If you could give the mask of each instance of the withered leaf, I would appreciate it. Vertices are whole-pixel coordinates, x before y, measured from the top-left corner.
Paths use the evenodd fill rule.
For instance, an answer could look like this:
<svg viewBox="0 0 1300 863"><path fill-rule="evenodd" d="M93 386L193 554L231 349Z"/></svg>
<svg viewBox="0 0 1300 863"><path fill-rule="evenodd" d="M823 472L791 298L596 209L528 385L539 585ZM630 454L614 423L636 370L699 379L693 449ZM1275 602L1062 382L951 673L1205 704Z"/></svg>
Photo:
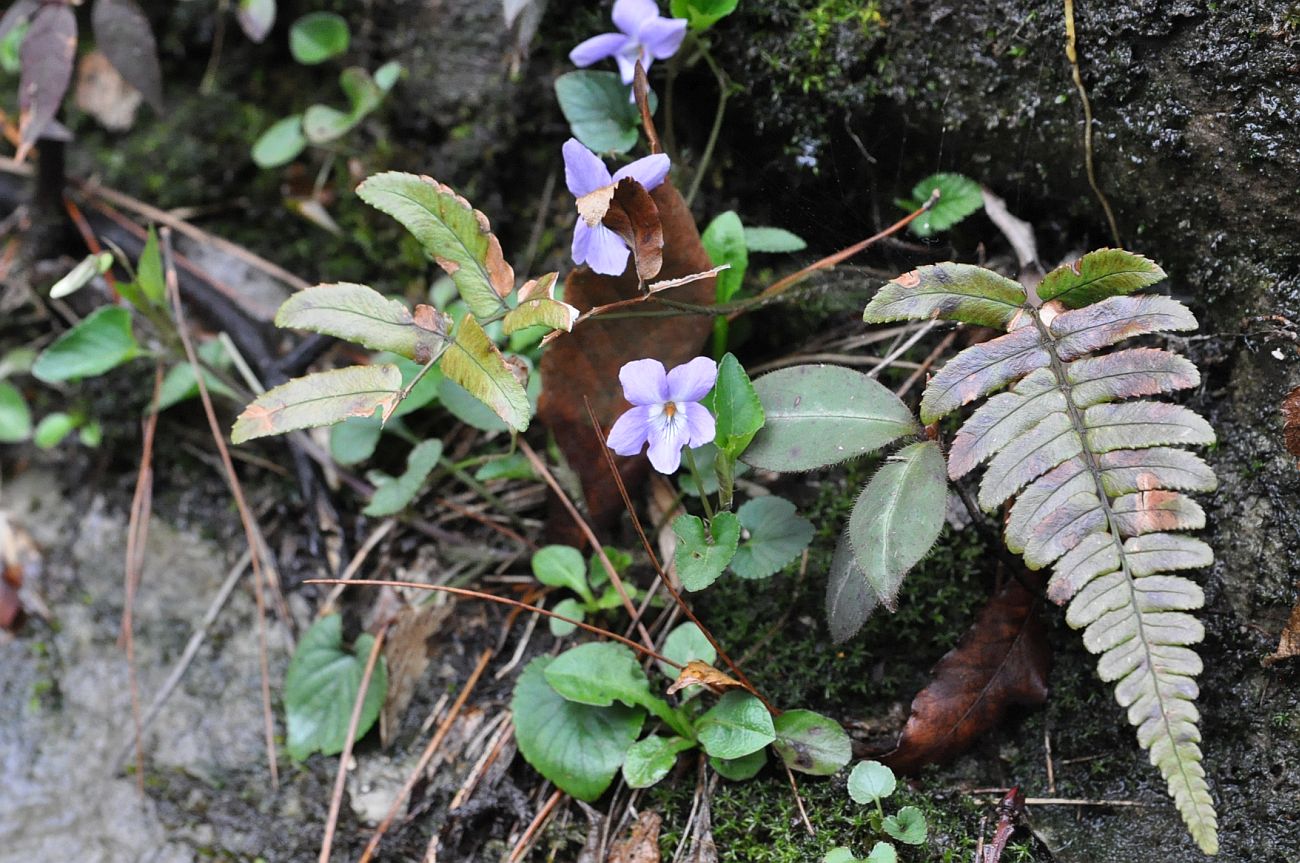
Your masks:
<svg viewBox="0 0 1300 863"><path fill-rule="evenodd" d="M695 357L711 332L712 322L705 316L649 318L594 318L575 326L574 331L559 338L545 351L540 366L543 385L537 418L548 427L582 484L591 522L598 531L611 525L622 510L621 498L610 476L583 402L589 399L597 419L606 430L626 407L618 380L619 369L629 361L653 356L670 368ZM677 190L665 181L650 193L658 211L664 236L662 278L679 278L706 270L711 266L692 217ZM618 277L602 276L582 267L571 272L566 280L565 301L582 310L637 296L639 279L632 271ZM706 304L714 302L714 280L710 278L672 289L666 296L683 302ZM633 496L644 481L648 462L639 457L618 460L623 478ZM568 527L568 515L558 513L552 524L552 536Z"/></svg>
<svg viewBox="0 0 1300 863"><path fill-rule="evenodd" d="M603 224L621 237L631 248L637 273L643 282L654 279L660 272L663 262L664 234L657 207L651 195L633 178L624 178L615 187L613 197L603 217Z"/></svg>
<svg viewBox="0 0 1300 863"><path fill-rule="evenodd" d="M388 671L389 686L380 716L380 732L382 746L389 746L398 730L415 690L429 663L431 654L429 640L451 613L451 605L426 604L418 606L405 606L399 610L384 646L384 653Z"/></svg>
<svg viewBox="0 0 1300 863"><path fill-rule="evenodd" d="M911 774L926 764L946 761L966 750L980 736L995 727L1012 705L1039 705L1047 699L1047 676L1050 657L1041 611L1042 599L1013 578L987 602L957 648L946 654L934 668L931 682L912 700L911 714L894 749L880 759L895 771Z"/></svg>
<svg viewBox="0 0 1300 863"><path fill-rule="evenodd" d="M691 660L682 670L675 681L667 690L667 694L672 695L690 686L701 685L718 695L726 691L744 687L740 682L709 664L699 660Z"/></svg>
<svg viewBox="0 0 1300 863"><path fill-rule="evenodd" d="M658 863L661 859L659 848L659 836L662 820L659 814L650 810L643 810L632 826L630 834L611 848L608 859L610 863Z"/></svg>
<svg viewBox="0 0 1300 863"><path fill-rule="evenodd" d="M1282 404L1284 440L1287 451L1297 458L1297 467L1300 468L1300 386L1296 386L1288 393Z"/></svg>
<svg viewBox="0 0 1300 863"><path fill-rule="evenodd" d="M92 21L97 46L105 55L126 81L137 89L154 110L161 112L163 108L162 79L155 41L147 16L133 0L96 0L93 8Z"/></svg>
<svg viewBox="0 0 1300 863"><path fill-rule="evenodd" d="M21 143L16 158L21 161L56 115L71 80L77 41L76 21L72 7L60 4L43 4L32 17L30 27L23 41L20 53L21 77L19 86Z"/></svg>
<svg viewBox="0 0 1300 863"><path fill-rule="evenodd" d="M1279 661L1300 655L1300 599L1293 608L1280 636L1278 645L1274 653L1264 659L1263 664L1267 666Z"/></svg>

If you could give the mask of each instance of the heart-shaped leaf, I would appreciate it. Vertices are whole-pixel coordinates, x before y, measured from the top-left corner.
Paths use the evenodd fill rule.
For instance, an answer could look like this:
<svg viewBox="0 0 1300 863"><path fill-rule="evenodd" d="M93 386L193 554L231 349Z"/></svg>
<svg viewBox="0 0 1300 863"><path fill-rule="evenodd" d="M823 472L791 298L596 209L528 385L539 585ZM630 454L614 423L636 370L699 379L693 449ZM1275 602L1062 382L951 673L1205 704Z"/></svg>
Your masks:
<svg viewBox="0 0 1300 863"><path fill-rule="evenodd" d="M583 70L567 73L558 77L553 84L560 107L575 137L589 149L598 153L624 153L636 145L639 136L640 116L637 107L630 97L630 88L623 84L618 74L613 72ZM657 100L652 92L650 96L650 107L653 114Z"/></svg>
<svg viewBox="0 0 1300 863"><path fill-rule="evenodd" d="M673 522L673 531L677 538L677 545L674 555L678 575L685 589L692 591L701 590L709 586L721 575L736 553L740 535L740 523L735 514L728 512L717 512L707 527L700 517L686 514L680 516Z"/></svg>
<svg viewBox="0 0 1300 863"><path fill-rule="evenodd" d="M617 704L606 707L595 707L568 700L555 691L547 681L545 671L555 659L539 656L527 665L515 685L512 703L516 737L520 752L531 766L564 791L581 800L592 802L603 794L618 771L629 749L639 736L645 715L642 710Z"/></svg>
<svg viewBox="0 0 1300 863"><path fill-rule="evenodd" d="M373 636L365 633L356 640L354 653L342 648L342 616L333 613L317 621L302 637L291 661L285 678L284 697L288 728L287 750L292 758L301 761L313 752L329 755L341 752L346 744L346 734L354 704L359 692L366 660L373 644ZM361 739L377 719L387 692L387 674L385 660L380 656L365 694L356 739Z"/></svg>
<svg viewBox="0 0 1300 863"><path fill-rule="evenodd" d="M696 624L692 622L686 622L675 628L665 639L661 653L667 658L679 663L684 666L693 661L698 661L711 665L716 661L717 655L716 650ZM678 676L678 669L661 662L658 667L668 677L674 679Z"/></svg>
<svg viewBox="0 0 1300 863"><path fill-rule="evenodd" d="M882 826L885 833L897 840L906 844L915 845L925 844L927 833L927 824L923 814L916 806L904 806L898 811L897 815L885 817Z"/></svg>
<svg viewBox="0 0 1300 863"><path fill-rule="evenodd" d="M749 536L738 548L731 562L731 569L742 578L755 579L765 578L774 574L800 554L811 542L814 532L812 524L797 514L793 503L777 496L766 496L750 500L737 510L737 517Z"/></svg>
<svg viewBox="0 0 1300 863"><path fill-rule="evenodd" d="M865 805L891 796L896 788L896 779L891 769L877 761L863 761L854 767L848 779L848 790L851 797L855 802Z"/></svg>

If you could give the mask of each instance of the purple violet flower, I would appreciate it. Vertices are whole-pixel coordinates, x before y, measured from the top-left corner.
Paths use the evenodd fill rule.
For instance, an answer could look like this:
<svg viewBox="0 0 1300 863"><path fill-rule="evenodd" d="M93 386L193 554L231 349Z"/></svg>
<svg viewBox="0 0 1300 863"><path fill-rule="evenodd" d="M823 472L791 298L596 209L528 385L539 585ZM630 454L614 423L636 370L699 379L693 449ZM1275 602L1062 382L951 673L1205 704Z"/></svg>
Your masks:
<svg viewBox="0 0 1300 863"><path fill-rule="evenodd" d="M586 67L610 56L615 58L623 83L629 85L633 82L636 61L640 59L644 68L648 71L653 60L670 58L680 47L687 29L688 20L661 17L655 0L616 0L612 14L613 22L620 32L597 35L582 42L570 52L570 59L577 67Z"/></svg>
<svg viewBox="0 0 1300 863"><path fill-rule="evenodd" d="M649 444L648 455L652 466L662 474L672 474L680 467L682 447L697 447L713 441L715 436L715 419L699 401L714 387L717 375L717 363L706 357L698 357L666 373L662 363L654 359L641 359L624 364L619 374L625 398L634 406L616 420L607 437L607 445L619 455L630 456L639 454L645 444Z"/></svg>
<svg viewBox="0 0 1300 863"><path fill-rule="evenodd" d="M635 180L648 191L658 186L665 178L671 166L669 158L663 154L656 154L639 159L618 170L612 176L602 161L575 138L570 138L562 147L566 184L571 194L580 199L597 191L615 185L621 180L629 177ZM593 224L580 214L576 223L572 245L572 257L576 264L586 263L596 273L613 276L622 275L627 265L630 251L621 237L598 221Z"/></svg>

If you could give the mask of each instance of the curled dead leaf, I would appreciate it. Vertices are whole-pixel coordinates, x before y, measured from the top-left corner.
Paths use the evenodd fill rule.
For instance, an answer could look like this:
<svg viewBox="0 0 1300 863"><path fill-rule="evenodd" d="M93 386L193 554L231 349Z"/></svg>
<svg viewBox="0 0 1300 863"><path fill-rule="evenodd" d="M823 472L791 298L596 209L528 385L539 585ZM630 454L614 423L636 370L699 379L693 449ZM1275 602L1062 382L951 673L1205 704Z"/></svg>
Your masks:
<svg viewBox="0 0 1300 863"><path fill-rule="evenodd" d="M1297 458L1297 467L1300 468L1300 385L1291 390L1283 400L1281 408L1283 419L1284 440L1287 451L1293 456Z"/></svg>
<svg viewBox="0 0 1300 863"><path fill-rule="evenodd" d="M611 848L608 859L609 863L658 863L661 859L659 848L659 836L662 819L658 813L644 809L633 824L629 835Z"/></svg>
<svg viewBox="0 0 1300 863"><path fill-rule="evenodd" d="M622 238L631 249L637 274L643 282L653 279L659 274L663 264L664 233L657 207L649 192L634 179L625 177L615 186L613 197L603 217L603 224Z"/></svg>
<svg viewBox="0 0 1300 863"><path fill-rule="evenodd" d="M667 690L667 694L672 695L690 686L703 685L716 694L721 694L729 690L740 688L744 688L743 684L709 664L699 660L692 660L682 670L675 681Z"/></svg>
<svg viewBox="0 0 1300 863"><path fill-rule="evenodd" d="M615 186L611 184L599 188L576 199L576 204L579 215L588 227L594 227L602 222L609 209L615 193Z"/></svg>

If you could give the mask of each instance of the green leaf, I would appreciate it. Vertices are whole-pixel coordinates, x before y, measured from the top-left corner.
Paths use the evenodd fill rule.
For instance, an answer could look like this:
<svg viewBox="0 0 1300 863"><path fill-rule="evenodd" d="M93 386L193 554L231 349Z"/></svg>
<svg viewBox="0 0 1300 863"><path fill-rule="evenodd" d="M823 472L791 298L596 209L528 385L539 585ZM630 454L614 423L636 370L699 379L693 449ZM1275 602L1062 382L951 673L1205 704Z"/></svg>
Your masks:
<svg viewBox="0 0 1300 863"><path fill-rule="evenodd" d="M24 397L18 389L8 382L0 381L0 443L17 443L30 438L33 429L31 413Z"/></svg>
<svg viewBox="0 0 1300 863"><path fill-rule="evenodd" d="M657 735L651 735L634 744L628 751L622 769L624 778L630 788L636 789L650 787L662 780L671 770L677 759L678 754L695 746L694 741L680 737L664 737Z"/></svg>
<svg viewBox="0 0 1300 863"><path fill-rule="evenodd" d="M880 762L874 761L863 761L856 765L850 774L847 785L850 796L855 802L864 805L887 798L895 792L896 780L892 770Z"/></svg>
<svg viewBox="0 0 1300 863"><path fill-rule="evenodd" d="M880 597L874 590L858 563L850 541L846 533L838 540L832 559L829 572L826 596L826 608L828 624L834 643L843 643L857 633L868 618L880 604Z"/></svg>
<svg viewBox="0 0 1300 863"><path fill-rule="evenodd" d="M717 302L726 303L736 296L741 289L748 264L748 250L745 233L739 217L734 211L727 211L715 217L701 235L701 241L714 266L730 265L730 269L718 273L715 280Z"/></svg>
<svg viewBox="0 0 1300 863"><path fill-rule="evenodd" d="M715 447L734 459L743 453L765 422L763 407L758 395L745 370L734 356L729 353L723 356L718 368L717 381L708 401L716 419Z"/></svg>
<svg viewBox="0 0 1300 863"><path fill-rule="evenodd" d="M160 412L179 403L198 397L200 393L197 378L192 365L187 362L181 362L169 369L162 382L157 408ZM227 398L238 402L239 396L209 370L203 369L204 382L210 394Z"/></svg>
<svg viewBox="0 0 1300 863"><path fill-rule="evenodd" d="M896 850L892 844L882 841L878 841L875 845L869 855L863 863L897 863L898 858Z"/></svg>
<svg viewBox="0 0 1300 863"><path fill-rule="evenodd" d="M102 443L103 435L102 425L96 420L91 420L78 428L78 438L81 444L89 448L96 448Z"/></svg>
<svg viewBox="0 0 1300 863"><path fill-rule="evenodd" d="M303 131L303 115L296 114L279 120L263 132L254 143L252 149L252 159L259 168L268 169L286 165L299 155L308 144Z"/></svg>
<svg viewBox="0 0 1300 863"><path fill-rule="evenodd" d="M492 233L488 219L452 189L431 178L396 172L387 172L370 177L358 187L357 194L362 200L399 221L419 242L429 256L448 273L473 315L484 319L510 310L503 299L514 290L514 272L504 258L499 241Z"/></svg>
<svg viewBox="0 0 1300 863"><path fill-rule="evenodd" d="M594 588L609 582L609 576L599 556L594 554L588 558L587 578L590 585ZM602 549L616 572L620 575L630 567L633 561L631 555L613 546L605 545Z"/></svg>
<svg viewBox="0 0 1300 863"><path fill-rule="evenodd" d="M678 540L674 556L678 575L687 591L702 590L716 581L736 553L740 535L740 524L735 514L726 511L716 513L707 528L701 518L688 514L681 515L673 523L673 530Z"/></svg>
<svg viewBox="0 0 1300 863"><path fill-rule="evenodd" d="M361 67L354 66L344 69L340 76L340 85L349 103L349 115L355 120L359 120L379 106L382 101L387 88L381 88L368 71Z"/></svg>
<svg viewBox="0 0 1300 863"><path fill-rule="evenodd" d="M776 739L772 746L790 769L814 775L832 775L848 764L852 756L851 740L838 722L809 710L796 709L784 712L774 720Z"/></svg>
<svg viewBox="0 0 1300 863"><path fill-rule="evenodd" d="M289 666L284 683L284 699L288 729L287 750L294 760L301 761L315 751L329 756L343 751L352 711L359 692L366 662L374 641L373 635L363 634L356 640L354 653L342 648L342 616L332 613L314 623L299 642ZM387 693L387 672L385 659L380 656L365 694L355 740L361 739L377 719Z"/></svg>
<svg viewBox="0 0 1300 863"><path fill-rule="evenodd" d="M725 464L732 472L732 479L745 475L751 469L743 463L728 463L728 458L719 454L717 447L711 442L689 450L696 461L702 483L697 484L695 476L688 471L679 475L678 480L681 491L693 497L699 497L701 493L711 495L719 493L720 485L717 474L720 466Z"/></svg>
<svg viewBox="0 0 1300 863"><path fill-rule="evenodd" d="M944 263L922 267L904 274L882 286L864 310L864 322L879 323L907 319L927 319L936 315L941 318L1005 330L1014 317L1022 312L1027 302L1024 289L1016 282L979 266L951 263Z"/></svg>
<svg viewBox="0 0 1300 863"><path fill-rule="evenodd" d="M1120 249L1102 249L1085 254L1081 259L1061 266L1046 275L1037 288L1038 295L1042 301L1058 300L1069 308L1079 308L1089 305L1107 297L1128 294L1161 281L1167 275L1160 267L1146 257Z"/></svg>
<svg viewBox="0 0 1300 863"><path fill-rule="evenodd" d="M37 425L33 434L33 441L41 449L52 449L58 445L81 424L80 420L65 412L54 412L43 417Z"/></svg>
<svg viewBox="0 0 1300 863"><path fill-rule="evenodd" d="M697 660L713 665L717 658L716 650L696 624L692 622L685 622L671 631L665 640L661 651L662 655L684 666L692 661ZM679 670L660 661L657 666L669 679L676 679Z"/></svg>
<svg viewBox="0 0 1300 863"><path fill-rule="evenodd" d="M368 417L351 417L333 426L330 430L330 452L335 461L344 466L351 466L365 461L373 455L382 434L383 426L382 420L377 416Z"/></svg>
<svg viewBox="0 0 1300 863"><path fill-rule="evenodd" d="M672 17L687 19L689 28L695 31L702 31L711 27L714 23L730 14L737 8L739 0L672 0L670 6Z"/></svg>
<svg viewBox="0 0 1300 863"><path fill-rule="evenodd" d="M166 308L166 288L164 268L158 238L154 226L150 225L145 245L137 262L136 283L150 303L158 307Z"/></svg>
<svg viewBox="0 0 1300 863"><path fill-rule="evenodd" d="M732 690L725 693L714 707L701 716L696 723L696 732L700 745L709 755L724 759L737 759L762 749L776 740L772 717L759 699L747 692Z"/></svg>
<svg viewBox="0 0 1300 863"><path fill-rule="evenodd" d="M290 30L290 51L296 61L305 65L315 65L326 61L347 51L350 40L350 33L346 20L339 15L327 12L315 12L303 16L294 22Z"/></svg>
<svg viewBox="0 0 1300 863"><path fill-rule="evenodd" d="M557 614L578 621L585 621L586 611L580 600L570 597L560 600L552 610ZM564 637L575 631L578 627L572 623L551 617L548 618L550 631L555 637Z"/></svg>
<svg viewBox="0 0 1300 863"><path fill-rule="evenodd" d="M29 373L38 355L37 351L29 347L24 346L11 349L0 358L0 379L17 374Z"/></svg>
<svg viewBox="0 0 1300 863"><path fill-rule="evenodd" d="M737 513L740 523L750 536L740 545L731 561L731 569L742 578L755 579L765 578L774 574L800 554L811 542L814 531L812 523L797 515L795 504L776 496L767 496L753 499L740 507Z"/></svg>
<svg viewBox="0 0 1300 863"><path fill-rule="evenodd" d="M292 380L261 395L238 417L232 430L231 441L237 444L256 438L309 427L328 425L352 416L371 417L377 408L391 409L401 393L401 373L394 364L382 364L371 366L355 366L313 374Z"/></svg>
<svg viewBox="0 0 1300 863"><path fill-rule="evenodd" d="M634 652L624 645L610 642L590 642L570 649L556 658L545 672L547 681L554 690L568 700L593 706L606 707L617 701L631 707L643 707L663 720L679 734L690 736L689 724L664 701L651 693L648 679Z"/></svg>
<svg viewBox="0 0 1300 863"><path fill-rule="evenodd" d="M443 356L440 365L446 379L459 385L484 404L516 431L526 431L531 414L531 405L523 384L519 381L501 353L488 337L474 317L466 315L457 331L455 341Z"/></svg>
<svg viewBox="0 0 1300 863"><path fill-rule="evenodd" d="M726 779L733 781L746 781L753 778L763 767L767 761L767 752L765 748L761 748L740 758L728 759L710 756L709 762L713 769Z"/></svg>
<svg viewBox="0 0 1300 863"><path fill-rule="evenodd" d="M615 154L627 152L635 146L639 137L640 116L636 105L630 98L630 87L623 84L618 74L613 72L583 70L566 73L556 78L554 86L558 102L574 136L589 149L595 152ZM649 97L651 113L655 110L658 101L652 92Z"/></svg>
<svg viewBox="0 0 1300 863"><path fill-rule="evenodd" d="M914 806L904 806L898 812L896 816L887 816L884 820L882 826L885 833L898 841L911 845L920 845L925 843L927 835L927 823L921 810Z"/></svg>
<svg viewBox="0 0 1300 863"><path fill-rule="evenodd" d="M532 555L531 565L534 575L542 584L558 587L568 587L589 603L594 602L594 598L588 585L586 575L586 567L581 553L575 548L565 545L549 545L540 549Z"/></svg>
<svg viewBox="0 0 1300 863"><path fill-rule="evenodd" d="M853 854L849 848L843 846L839 846L830 850L823 858L822 863L864 863Z"/></svg>
<svg viewBox="0 0 1300 863"><path fill-rule="evenodd" d="M58 299L71 295L89 283L95 276L103 274L112 266L113 258L109 252L97 254L90 254L75 266L71 271L52 286L49 293L50 299Z"/></svg>
<svg viewBox="0 0 1300 863"><path fill-rule="evenodd" d="M512 453L487 461L475 471L474 478L482 482L501 479L522 480L534 480L538 479L530 463L522 453Z"/></svg>
<svg viewBox="0 0 1300 863"><path fill-rule="evenodd" d="M403 65L398 61L393 60L384 64L377 69L373 76L373 81L383 93L388 93L401 77L405 71Z"/></svg>
<svg viewBox="0 0 1300 863"><path fill-rule="evenodd" d="M887 388L862 373L838 366L804 365L775 371L759 378L754 384L766 416L766 423L740 458L754 467L777 471L802 471L832 465L873 451L905 435L918 433L922 430L906 405Z"/></svg>
<svg viewBox="0 0 1300 863"><path fill-rule="evenodd" d="M40 354L31 370L34 376L47 383L56 383L98 376L138 356L141 350L132 333L132 315L125 307L105 306L98 309L60 337Z"/></svg>
<svg viewBox="0 0 1300 863"><path fill-rule="evenodd" d="M784 229L773 227L757 227L745 226L744 231L745 244L751 253L790 253L804 250L807 246L804 240L791 232Z"/></svg>
<svg viewBox="0 0 1300 863"><path fill-rule="evenodd" d="M645 716L643 711L618 704L608 707L594 707L567 700L554 690L546 679L545 670L556 660L539 656L527 665L516 683L512 700L512 709L519 751L534 768L562 790L583 801L593 802L603 794L623 763L626 754L639 735Z"/></svg>
<svg viewBox="0 0 1300 863"><path fill-rule="evenodd" d="M303 329L333 336L360 344L372 350L388 351L422 364L440 356L450 342L451 317L427 305L417 305L414 314L400 301L387 298L370 288L361 284L341 283L322 285L295 293L282 304L274 322L281 327Z"/></svg>
<svg viewBox="0 0 1300 863"><path fill-rule="evenodd" d="M858 565L874 592L891 611L896 610L899 586L906 573L926 555L937 539L943 526L947 500L947 481L943 456L936 441L925 441L907 446L888 458L869 482L855 505L849 522L848 535Z"/></svg>
<svg viewBox="0 0 1300 863"><path fill-rule="evenodd" d="M307 142L316 145L328 143L344 136L359 122L360 117L350 112L345 112L331 106L322 104L313 104L308 107L302 116L302 130Z"/></svg>
<svg viewBox="0 0 1300 863"><path fill-rule="evenodd" d="M983 207L983 196L979 184L962 175L954 173L938 173L924 179L913 188L911 202L898 202L906 209L913 210L923 205L930 197L934 189L940 190L940 198L930 210L922 214L910 224L911 231L919 237L928 237L937 232L946 230Z"/></svg>
<svg viewBox="0 0 1300 863"><path fill-rule="evenodd" d="M428 439L417 444L408 455L406 471L399 477L385 479L378 483L370 502L363 511L365 515L376 517L391 515L405 509L417 496L429 475L437 465L442 453L442 442L437 439Z"/></svg>

